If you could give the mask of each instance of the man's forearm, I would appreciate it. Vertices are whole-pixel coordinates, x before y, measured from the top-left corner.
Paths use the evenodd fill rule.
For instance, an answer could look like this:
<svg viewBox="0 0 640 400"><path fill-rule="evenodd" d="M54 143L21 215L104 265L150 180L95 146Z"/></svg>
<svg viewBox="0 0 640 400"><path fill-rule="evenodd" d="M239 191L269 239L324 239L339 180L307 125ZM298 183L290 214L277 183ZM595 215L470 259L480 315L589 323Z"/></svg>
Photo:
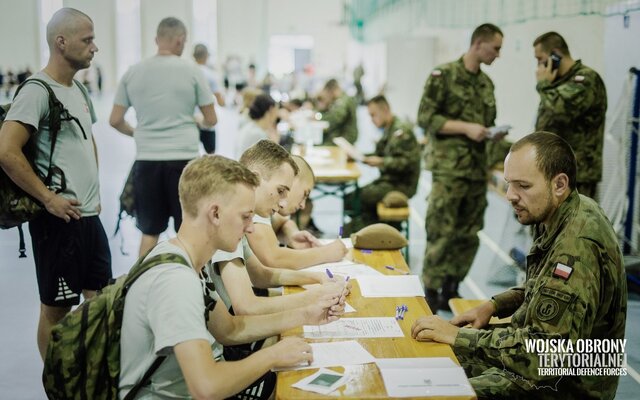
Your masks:
<svg viewBox="0 0 640 400"><path fill-rule="evenodd" d="M55 195L51 190L49 190L33 170L23 153L20 150L19 154L11 153L4 155L0 161L0 165L5 172L16 185L43 204L47 202L51 197Z"/></svg>

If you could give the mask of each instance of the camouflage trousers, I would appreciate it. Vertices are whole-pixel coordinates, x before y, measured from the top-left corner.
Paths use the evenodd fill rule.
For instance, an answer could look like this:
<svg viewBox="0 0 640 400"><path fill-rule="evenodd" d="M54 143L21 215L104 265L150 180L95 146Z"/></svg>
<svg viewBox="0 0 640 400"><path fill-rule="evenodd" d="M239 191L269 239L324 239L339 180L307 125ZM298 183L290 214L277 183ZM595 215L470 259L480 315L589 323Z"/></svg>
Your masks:
<svg viewBox="0 0 640 400"><path fill-rule="evenodd" d="M428 199L428 207L425 224L427 239L423 268L423 280L427 289L439 289L448 275L457 282L462 281L470 268L479 245L478 232L483 226L484 212L487 204L486 193L486 181L471 181L459 178L445 177L433 175L432 189Z"/></svg>
<svg viewBox="0 0 640 400"><path fill-rule="evenodd" d="M377 180L361 188L360 194L360 207L361 213L353 218L350 224L345 226L343 234L346 235L353 233L369 225L379 222L377 214L377 203L381 201L387 193L394 190L405 193L410 198L409 193L401 187L388 181ZM344 204L345 209L352 210L354 199L354 193L352 192L345 197ZM399 223L396 227L399 228ZM394 224L389 224L393 226Z"/></svg>
<svg viewBox="0 0 640 400"><path fill-rule="evenodd" d="M508 378L512 375L502 367L496 366L473 357L463 350L454 347L455 353L469 380L479 400L486 399L516 399L529 398L531 394Z"/></svg>

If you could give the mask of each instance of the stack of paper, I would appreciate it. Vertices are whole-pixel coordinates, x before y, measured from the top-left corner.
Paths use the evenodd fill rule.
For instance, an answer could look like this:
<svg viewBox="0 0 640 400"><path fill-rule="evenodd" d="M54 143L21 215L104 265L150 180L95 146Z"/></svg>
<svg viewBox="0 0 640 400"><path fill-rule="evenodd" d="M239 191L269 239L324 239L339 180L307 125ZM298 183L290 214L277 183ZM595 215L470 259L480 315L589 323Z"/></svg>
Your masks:
<svg viewBox="0 0 640 400"><path fill-rule="evenodd" d="M358 278L358 283L363 297L403 297L424 296L424 292L419 279L416 275L405 275L401 276L364 276Z"/></svg>
<svg viewBox="0 0 640 400"><path fill-rule="evenodd" d="M303 326L304 337L313 339L336 338L368 338L391 337L404 337L404 334L394 317L374 317L372 318L342 318L326 325L314 326L307 325Z"/></svg>
<svg viewBox="0 0 640 400"><path fill-rule="evenodd" d="M355 340L345 341L321 343L310 343L313 353L313 363L299 366L280 369L277 371L286 370L296 370L325 367L363 364L375 362L375 358Z"/></svg>
<svg viewBox="0 0 640 400"><path fill-rule="evenodd" d="M304 269L306 271L316 271L325 273L326 269L329 269L333 275L341 275L345 277L348 276L352 279L364 276L385 276L382 273L364 264L354 262L347 260L346 260L335 263L328 263L320 264Z"/></svg>
<svg viewBox="0 0 640 400"><path fill-rule="evenodd" d="M388 396L393 397L420 397L443 396L473 396L474 392L462 368L458 366L449 358L435 358L399 358L377 359L376 363L381 373Z"/></svg>
<svg viewBox="0 0 640 400"><path fill-rule="evenodd" d="M343 242L344 246L348 249L353 248L353 244L350 238L341 238L340 240ZM324 246L329 244L335 241L337 239L318 239L321 245Z"/></svg>

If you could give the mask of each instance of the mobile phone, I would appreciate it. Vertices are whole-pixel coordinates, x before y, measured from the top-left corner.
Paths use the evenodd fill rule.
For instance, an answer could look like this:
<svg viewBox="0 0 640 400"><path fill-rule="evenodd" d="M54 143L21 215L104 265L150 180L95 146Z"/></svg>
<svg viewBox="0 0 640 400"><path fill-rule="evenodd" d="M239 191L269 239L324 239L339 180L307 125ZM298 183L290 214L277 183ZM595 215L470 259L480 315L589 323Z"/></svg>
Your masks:
<svg viewBox="0 0 640 400"><path fill-rule="evenodd" d="M559 67L560 63L562 59L562 56L561 56L555 52L552 51L550 55L551 61L551 69L553 70L557 70Z"/></svg>

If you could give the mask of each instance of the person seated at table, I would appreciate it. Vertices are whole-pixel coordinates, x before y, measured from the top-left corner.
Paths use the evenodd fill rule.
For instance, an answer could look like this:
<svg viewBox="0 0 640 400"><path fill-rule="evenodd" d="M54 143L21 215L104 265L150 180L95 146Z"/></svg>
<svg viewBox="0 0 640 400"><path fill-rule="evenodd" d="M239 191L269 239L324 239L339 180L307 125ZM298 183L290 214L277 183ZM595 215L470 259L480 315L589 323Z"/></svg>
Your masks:
<svg viewBox="0 0 640 400"><path fill-rule="evenodd" d="M259 94L253 101L249 107L248 112L250 120L243 125L240 129L238 135L236 154L238 159L245 150L260 140L267 139L279 144L279 135L276 126L276 121L278 117L278 107L275 101L267 94Z"/></svg>
<svg viewBox="0 0 640 400"><path fill-rule="evenodd" d="M549 345L549 339L569 341L575 348L577 339L624 340L627 304L626 278L618 238L607 217L595 201L578 193L576 189L576 158L569 144L562 138L552 133L539 131L524 137L513 145L504 162L504 179L508 183L507 198L511 203L519 223L533 226L534 242L527 258L527 280L524 285L494 296L491 300L454 318L448 322L436 316L421 317L412 325L412 336L421 341L434 341L450 344L470 378L470 382L479 398L529 398L614 399L619 376L593 374L569 376L540 374L540 367L567 367L567 363L552 365L543 364L550 354L527 350L526 342L538 339ZM487 324L493 315L500 317L512 316L509 325L491 328ZM598 357L625 356L621 353L600 353L596 351L588 355ZM575 361L577 353L561 350L562 354L553 353L552 356L566 356ZM595 366L590 363L581 367Z"/></svg>
<svg viewBox="0 0 640 400"><path fill-rule="evenodd" d="M280 268L272 268L265 266L254 253L244 237L232 252L219 251L214 254L212 274L216 280L216 287L224 300L226 297L236 314L261 314L290 309L302 305L314 302L328 294L342 294L345 286L344 281L332 280L322 272L296 271ZM286 199L298 169L290 154L279 145L267 140L261 140L243 153L240 162L261 178L256 190L254 224L257 218L267 218L281 207L286 207ZM254 295L253 287L263 289L288 285L299 285L320 283L324 284L295 295L267 297Z"/></svg>
<svg viewBox="0 0 640 400"><path fill-rule="evenodd" d="M322 120L329 123L329 127L324 130L323 137L323 145L327 145L334 146L333 138L338 137L343 137L352 144L355 143L358 137L357 118L357 104L354 99L345 93L344 93L336 79L330 79L325 85L318 96L317 101L318 111L322 112Z"/></svg>
<svg viewBox="0 0 640 400"><path fill-rule="evenodd" d="M233 251L243 234L253 231L252 217L255 201L255 191L260 178L239 163L220 156L205 156L188 162L179 180L179 196L184 220L175 238L157 245L146 257L171 254L182 256L188 265L169 262L154 267L142 275L130 288L124 309L121 340L121 369L119 385L120 397L124 398L134 385L138 383L157 357L162 355L167 357L137 394L136 398L226 398L242 390L274 367L288 367L312 360L312 349L300 338L285 339L272 347L255 353L246 359L238 362L216 362L212 354L214 339L224 344L247 343L305 324L322 324L336 320L335 310L341 310L339 295L321 300L316 304L290 309L280 313L256 316L231 316L224 305L216 302L217 296L203 276L203 267L217 250Z"/></svg>
<svg viewBox="0 0 640 400"><path fill-rule="evenodd" d="M273 220L276 216L289 217L298 211L304 211L306 201L315 183L315 177L308 163L301 156L291 156L300 170L293 180L292 186L285 201L278 204L279 210L272 217L262 216L257 212L254 217L254 232L248 234L247 238L252 250L261 262L268 267L294 269L299 269L322 263L339 261L346 255L347 250L341 240L336 240L326 246L321 246L316 238L307 231L299 231L294 221L290 219L278 223L278 230L287 234L286 240L292 248L280 247L273 225Z"/></svg>
<svg viewBox="0 0 640 400"><path fill-rule="evenodd" d="M415 195L420 175L420 149L412 128L409 124L403 122L392 113L389 103L383 95L377 95L366 102L368 111L374 125L378 128L383 130L383 135L376 145L375 152L366 156L363 162L368 165L379 169L380 177L360 190L360 206L361 214L354 217L350 224L345 227L345 234L354 232L368 225L378 222L377 211L377 203L381 201L389 191L400 191L410 198ZM353 209L356 195L352 192L345 197L345 209Z"/></svg>

